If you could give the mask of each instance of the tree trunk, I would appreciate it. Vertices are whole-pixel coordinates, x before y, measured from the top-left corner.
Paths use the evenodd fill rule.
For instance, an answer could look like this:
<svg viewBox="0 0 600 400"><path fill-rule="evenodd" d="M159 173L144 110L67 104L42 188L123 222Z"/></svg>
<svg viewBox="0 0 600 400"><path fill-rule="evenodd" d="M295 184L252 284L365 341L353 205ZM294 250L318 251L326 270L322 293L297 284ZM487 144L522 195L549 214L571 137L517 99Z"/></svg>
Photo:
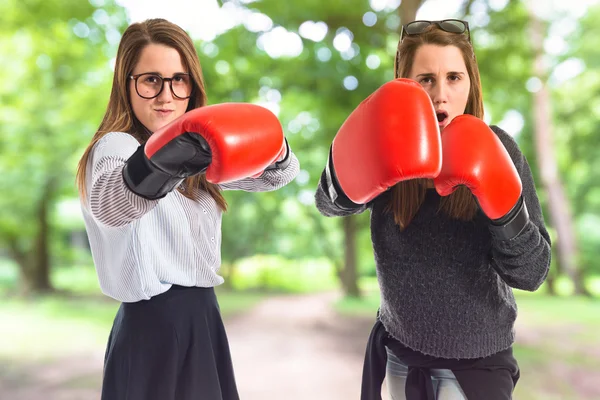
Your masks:
<svg viewBox="0 0 600 400"><path fill-rule="evenodd" d="M233 290L233 281L235 278L235 262L222 262L219 272L223 278L224 282L221 286L225 289L229 290Z"/></svg>
<svg viewBox="0 0 600 400"><path fill-rule="evenodd" d="M577 264L577 249L576 236L573 224L571 210L559 174L554 149L552 133L550 97L547 85L547 75L543 62L544 53L542 45L545 36L543 22L530 9L530 18L531 40L534 50L534 74L541 82L540 90L534 93L533 97L534 103L534 132L536 152L542 183L548 193L548 204L554 227L557 232L556 246L560 268L568 275L574 284L575 294L590 295L585 288L584 281Z"/></svg>
<svg viewBox="0 0 600 400"><path fill-rule="evenodd" d="M406 24L415 20L416 16L418 10L426 0L402 0L398 10L400 18L401 24L405 25Z"/></svg>
<svg viewBox="0 0 600 400"><path fill-rule="evenodd" d="M474 2L474 0L467 0L463 3L461 12L462 16L463 17L459 18L465 20L468 15L469 15L471 6Z"/></svg>
<svg viewBox="0 0 600 400"><path fill-rule="evenodd" d="M39 202L38 215L38 220L39 230L35 241L34 262L34 267L32 271L30 286L35 292L44 292L51 291L52 287L50 281L50 261L49 238L50 233L49 218L49 209L51 202L53 187L53 181L51 178L46 184L43 194Z"/></svg>
<svg viewBox="0 0 600 400"><path fill-rule="evenodd" d="M549 272L545 282L546 286L547 294L550 296L555 296L557 295L556 286L556 278L558 274L556 269L551 269ZM555 254L554 248L552 252L552 258L553 256L554 258Z"/></svg>
<svg viewBox="0 0 600 400"><path fill-rule="evenodd" d="M50 259L49 238L50 234L49 213L49 209L52 203L52 198L54 191L54 180L50 179L46 182L44 190L40 197L37 210L37 217L38 229L36 235L33 239L31 246L23 245L19 242L19 238L14 237L9 240L10 252L12 258L17 264L19 268L19 292L24 295L35 293L49 292L53 290L50 280Z"/></svg>
<svg viewBox="0 0 600 400"><path fill-rule="evenodd" d="M33 290L32 284L33 280L31 278L33 267L33 262L31 254L21 250L18 244L18 238L13 237L8 240L9 246L9 254L13 261L15 261L19 269L18 292L22 295L29 295Z"/></svg>
<svg viewBox="0 0 600 400"><path fill-rule="evenodd" d="M358 285L357 260L356 237L357 230L356 225L356 216L343 217L344 243L345 252L344 255L344 264L343 268L339 270L338 274L343 287L344 292L347 296L356 297L360 297L361 295Z"/></svg>

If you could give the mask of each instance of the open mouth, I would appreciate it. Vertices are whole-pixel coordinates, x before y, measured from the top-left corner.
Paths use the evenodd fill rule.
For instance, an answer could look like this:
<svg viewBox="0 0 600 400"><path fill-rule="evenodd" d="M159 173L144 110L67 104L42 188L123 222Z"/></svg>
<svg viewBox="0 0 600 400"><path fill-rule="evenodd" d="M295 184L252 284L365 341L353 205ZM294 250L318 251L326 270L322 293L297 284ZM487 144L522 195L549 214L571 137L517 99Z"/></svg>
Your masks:
<svg viewBox="0 0 600 400"><path fill-rule="evenodd" d="M445 111L437 111L436 114L437 119L439 124L442 125L447 121L448 117L448 113Z"/></svg>

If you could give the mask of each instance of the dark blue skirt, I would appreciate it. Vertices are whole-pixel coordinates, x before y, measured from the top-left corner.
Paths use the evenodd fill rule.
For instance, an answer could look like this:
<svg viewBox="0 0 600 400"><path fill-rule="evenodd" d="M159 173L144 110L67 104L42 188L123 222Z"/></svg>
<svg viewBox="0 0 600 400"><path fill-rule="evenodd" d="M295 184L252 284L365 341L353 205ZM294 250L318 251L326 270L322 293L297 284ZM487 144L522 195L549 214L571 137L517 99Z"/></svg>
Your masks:
<svg viewBox="0 0 600 400"><path fill-rule="evenodd" d="M213 288L183 287L174 285L169 291L150 299L132 303L122 303L115 318L106 349L102 393L102 400L239 400L228 342L215 293Z"/></svg>

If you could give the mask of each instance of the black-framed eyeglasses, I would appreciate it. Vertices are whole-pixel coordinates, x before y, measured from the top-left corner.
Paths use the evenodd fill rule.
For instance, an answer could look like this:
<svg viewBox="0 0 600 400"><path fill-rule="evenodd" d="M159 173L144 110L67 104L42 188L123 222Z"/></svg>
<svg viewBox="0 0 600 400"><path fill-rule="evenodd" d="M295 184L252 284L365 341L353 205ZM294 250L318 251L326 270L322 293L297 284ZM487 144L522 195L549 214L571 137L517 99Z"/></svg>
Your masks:
<svg viewBox="0 0 600 400"><path fill-rule="evenodd" d="M158 74L154 73L141 73L143 74L131 75L128 77L135 81L135 88L138 95L145 99L152 99L160 95L164 87L164 83L168 82L173 96L179 99L186 99L190 97L192 92L193 87L190 75L186 73L179 73L170 78L165 78Z"/></svg>
<svg viewBox="0 0 600 400"><path fill-rule="evenodd" d="M469 25L467 21L455 19L444 19L446 20L432 21L420 20L411 22L402 26L400 41L407 35L418 35L423 33L430 25L435 24L442 30L446 32L461 34L466 32L469 40L471 42Z"/></svg>

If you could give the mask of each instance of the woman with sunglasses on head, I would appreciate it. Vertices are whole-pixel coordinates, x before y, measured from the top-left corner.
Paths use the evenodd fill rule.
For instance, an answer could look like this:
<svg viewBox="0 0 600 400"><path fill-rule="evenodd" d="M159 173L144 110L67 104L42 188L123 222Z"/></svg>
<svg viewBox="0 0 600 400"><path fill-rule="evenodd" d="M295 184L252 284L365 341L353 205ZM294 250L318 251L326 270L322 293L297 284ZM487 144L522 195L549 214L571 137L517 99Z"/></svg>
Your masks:
<svg viewBox="0 0 600 400"><path fill-rule="evenodd" d="M206 105L206 93L198 57L191 38L178 26L159 18L130 25L124 33L118 49L112 90L104 119L80 161L77 178L81 197L83 214L101 289L107 295L122 302L115 319L106 350L102 394L102 400L238 400L238 396L228 342L214 290L224 279L219 275L222 213L227 207L222 190L270 191L290 183L299 171L299 162L287 145L278 118L268 110L253 104L233 103Z"/></svg>
<svg viewBox="0 0 600 400"><path fill-rule="evenodd" d="M511 136L496 126L488 127L483 121L482 89L467 22L455 20L417 21L403 27L395 64L396 80L385 84L360 104L342 125L331 146L329 159L316 193L316 206L325 216L345 216L370 210L372 240L381 295L380 310L368 343L363 374L362 400L381 399L381 385L385 375L391 399L484 400L510 399L519 375L519 368L512 354L517 309L512 288L534 291L544 282L550 263L550 242L528 163Z"/></svg>

